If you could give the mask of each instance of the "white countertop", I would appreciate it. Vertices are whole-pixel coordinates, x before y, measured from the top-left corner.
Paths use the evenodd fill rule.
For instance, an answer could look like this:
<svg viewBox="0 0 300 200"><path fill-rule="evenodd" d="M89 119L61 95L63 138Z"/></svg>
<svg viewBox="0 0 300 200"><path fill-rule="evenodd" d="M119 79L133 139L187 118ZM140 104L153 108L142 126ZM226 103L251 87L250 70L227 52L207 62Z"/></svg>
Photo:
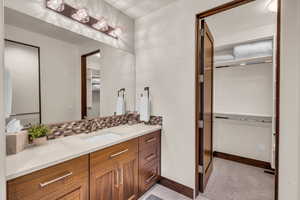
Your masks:
<svg viewBox="0 0 300 200"><path fill-rule="evenodd" d="M89 134L81 134L48 141L47 144L26 149L18 154L7 156L6 163L6 179L9 180L31 173L38 170L43 169L68 160L85 155L128 140L162 129L161 126L154 125L135 124L137 125L124 125L105 129Z"/></svg>

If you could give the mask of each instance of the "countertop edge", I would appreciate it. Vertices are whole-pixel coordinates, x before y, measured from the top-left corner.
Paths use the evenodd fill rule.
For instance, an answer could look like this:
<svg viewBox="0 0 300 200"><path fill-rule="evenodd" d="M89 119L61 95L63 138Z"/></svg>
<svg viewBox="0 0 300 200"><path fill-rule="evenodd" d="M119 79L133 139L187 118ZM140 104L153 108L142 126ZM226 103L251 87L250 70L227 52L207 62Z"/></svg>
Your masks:
<svg viewBox="0 0 300 200"><path fill-rule="evenodd" d="M123 138L117 141L110 143L106 145L101 146L97 148L93 148L71 156L67 156L56 161L50 162L46 164L31 168L22 172L18 172L6 175L6 181L9 181L32 173L46 168L51 167L55 165L60 164L67 161L86 155L87 155L96 151L97 151L110 147L114 145L120 144L120 143L128 141L153 132L155 131L162 130L162 127L157 127L150 130L143 131L133 136L131 136L127 138Z"/></svg>

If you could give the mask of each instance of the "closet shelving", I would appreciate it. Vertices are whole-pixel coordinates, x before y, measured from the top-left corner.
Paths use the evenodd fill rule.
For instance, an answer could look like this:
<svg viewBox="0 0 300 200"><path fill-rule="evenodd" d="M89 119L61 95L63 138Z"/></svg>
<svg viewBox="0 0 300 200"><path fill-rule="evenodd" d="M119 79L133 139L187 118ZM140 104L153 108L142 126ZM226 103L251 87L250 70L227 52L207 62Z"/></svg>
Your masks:
<svg viewBox="0 0 300 200"><path fill-rule="evenodd" d="M214 113L214 117L215 119L230 120L238 121L251 122L268 123L272 123L272 116L258 115L251 114L239 113L240 114L234 113Z"/></svg>
<svg viewBox="0 0 300 200"><path fill-rule="evenodd" d="M215 62L214 66L216 67L214 68L223 68L227 67L242 66L252 65L266 63L272 63L273 61L273 57L271 56L260 56L258 57L254 57L238 59L226 61L219 62Z"/></svg>

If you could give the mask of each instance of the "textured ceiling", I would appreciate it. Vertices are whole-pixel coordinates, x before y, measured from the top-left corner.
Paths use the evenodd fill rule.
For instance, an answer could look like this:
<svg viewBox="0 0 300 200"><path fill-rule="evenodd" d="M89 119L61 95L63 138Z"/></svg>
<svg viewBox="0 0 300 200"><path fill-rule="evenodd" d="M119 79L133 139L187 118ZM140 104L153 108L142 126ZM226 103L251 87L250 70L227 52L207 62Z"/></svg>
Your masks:
<svg viewBox="0 0 300 200"><path fill-rule="evenodd" d="M165 6L168 4L173 2L177 0L103 0L105 1L114 7L120 10L127 15L135 19L138 18L142 17L148 14Z"/></svg>

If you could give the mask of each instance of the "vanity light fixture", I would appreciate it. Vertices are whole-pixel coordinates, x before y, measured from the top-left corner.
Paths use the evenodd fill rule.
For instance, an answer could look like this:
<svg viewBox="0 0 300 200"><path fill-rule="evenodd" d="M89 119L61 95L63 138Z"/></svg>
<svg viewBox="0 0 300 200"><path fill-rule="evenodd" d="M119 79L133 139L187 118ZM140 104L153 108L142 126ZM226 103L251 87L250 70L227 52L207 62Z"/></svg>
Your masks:
<svg viewBox="0 0 300 200"><path fill-rule="evenodd" d="M45 0L46 2L46 8L47 8L68 18L74 20L91 28L115 39L119 39L118 38L122 33L122 31L120 27L115 28L109 25L107 21L104 17L94 17L90 16L87 9L85 8L76 8L68 4L63 0Z"/></svg>
<svg viewBox="0 0 300 200"><path fill-rule="evenodd" d="M107 31L108 29L108 25L107 21L104 17L100 17L102 18L99 18L97 22L92 25L93 27L94 28L98 30Z"/></svg>
<svg viewBox="0 0 300 200"><path fill-rule="evenodd" d="M78 9L73 15L72 13L72 18L80 22L85 23L89 22L90 21L90 17L88 13L88 10L85 8L82 8Z"/></svg>
<svg viewBox="0 0 300 200"><path fill-rule="evenodd" d="M65 7L64 4L65 6L64 0L50 0L45 3L47 3L47 7L48 7L59 12L62 12L63 11Z"/></svg>

